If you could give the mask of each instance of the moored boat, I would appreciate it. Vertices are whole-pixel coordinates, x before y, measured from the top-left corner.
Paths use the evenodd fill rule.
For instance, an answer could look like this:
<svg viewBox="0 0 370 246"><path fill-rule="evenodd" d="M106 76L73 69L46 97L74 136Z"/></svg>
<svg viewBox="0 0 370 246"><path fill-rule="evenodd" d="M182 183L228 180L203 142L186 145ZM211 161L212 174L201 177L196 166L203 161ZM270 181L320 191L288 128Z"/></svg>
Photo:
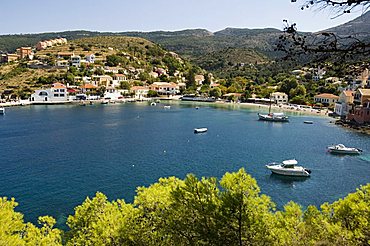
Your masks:
<svg viewBox="0 0 370 246"><path fill-rule="evenodd" d="M298 162L294 159L290 160L285 160L281 163L271 163L265 166L273 173L281 175L290 176L309 177L311 173L312 172L308 169L301 166L297 166Z"/></svg>
<svg viewBox="0 0 370 246"><path fill-rule="evenodd" d="M0 115L6 114L5 113L5 108L4 107L0 107Z"/></svg>
<svg viewBox="0 0 370 246"><path fill-rule="evenodd" d="M276 113L262 114L258 113L259 120L267 121L278 122L288 122L290 118L283 113Z"/></svg>
<svg viewBox="0 0 370 246"><path fill-rule="evenodd" d="M194 129L194 133L203 133L208 131L208 129L204 127L202 128L196 128Z"/></svg>
<svg viewBox="0 0 370 246"><path fill-rule="evenodd" d="M305 124L313 124L313 121L304 121Z"/></svg>
<svg viewBox="0 0 370 246"><path fill-rule="evenodd" d="M337 154L361 154L362 150L358 148L351 147L347 147L342 144L336 144L338 145L328 146L328 150L330 153Z"/></svg>
<svg viewBox="0 0 370 246"><path fill-rule="evenodd" d="M163 107L165 108L163 109L170 109L172 107L168 105L167 105Z"/></svg>

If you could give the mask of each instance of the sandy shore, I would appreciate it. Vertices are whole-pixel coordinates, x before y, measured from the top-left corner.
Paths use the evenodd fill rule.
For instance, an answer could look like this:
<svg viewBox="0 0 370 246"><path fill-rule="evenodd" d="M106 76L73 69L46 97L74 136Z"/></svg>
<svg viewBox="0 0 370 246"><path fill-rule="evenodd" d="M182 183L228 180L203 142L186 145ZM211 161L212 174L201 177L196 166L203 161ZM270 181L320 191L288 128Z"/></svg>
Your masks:
<svg viewBox="0 0 370 246"><path fill-rule="evenodd" d="M305 108L299 108L291 106L285 105L277 106L279 105L271 105L271 111L274 112L287 112L299 114L303 115L322 116L327 116L331 112L327 110L320 110ZM252 108L262 112L268 113L269 105L260 104L248 103L234 103L216 102L217 105L233 105L248 108Z"/></svg>

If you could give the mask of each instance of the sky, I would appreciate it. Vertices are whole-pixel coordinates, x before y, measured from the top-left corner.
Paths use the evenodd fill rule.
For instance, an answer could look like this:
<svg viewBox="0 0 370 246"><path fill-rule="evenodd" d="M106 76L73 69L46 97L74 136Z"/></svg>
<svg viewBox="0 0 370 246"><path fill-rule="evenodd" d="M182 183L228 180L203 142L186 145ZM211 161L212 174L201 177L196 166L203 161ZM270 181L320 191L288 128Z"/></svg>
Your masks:
<svg viewBox="0 0 370 246"><path fill-rule="evenodd" d="M292 3L288 0L135 0L131 1L125 0L0 0L0 34L10 34L52 32L76 30L103 31L119 32L126 31L156 31L161 30L170 31L199 28L203 28L213 32L229 27L240 28L265 28L269 27L283 29L283 19L287 19L291 23L297 23L298 31L308 31L313 32L323 30L344 23L361 15L361 10L351 14L347 14L333 19L336 15L331 11L326 10L322 11L307 9L303 11L300 8L305 0L298 0L297 3Z"/></svg>

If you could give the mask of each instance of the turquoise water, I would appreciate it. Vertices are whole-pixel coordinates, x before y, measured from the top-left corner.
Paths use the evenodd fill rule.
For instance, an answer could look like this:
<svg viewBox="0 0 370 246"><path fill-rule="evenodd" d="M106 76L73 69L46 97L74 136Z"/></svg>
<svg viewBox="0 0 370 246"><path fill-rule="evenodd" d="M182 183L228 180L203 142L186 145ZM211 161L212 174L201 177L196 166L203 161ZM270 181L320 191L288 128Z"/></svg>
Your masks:
<svg viewBox="0 0 370 246"><path fill-rule="evenodd" d="M325 202L332 202L355 190L359 186L370 182L370 136L355 133L329 123L330 119L308 116L290 115L291 119L289 123L262 122L257 120L256 111L235 106L223 107L201 104L199 110L195 110L195 104L173 104L170 110L163 109L163 104L152 107L145 103L132 104L96 105L83 107L71 105L8 108L6 115L0 117L0 196L15 197L20 204L17 210L23 212L27 221L35 222L39 215L51 215L57 218L58 224L62 226L67 216L73 213L73 208L82 203L87 196L94 196L97 190L105 193L110 200L122 198L129 202L133 200L137 186L147 186L162 177L173 176L184 178L187 173L193 173L199 176L213 176L220 177L226 172L235 171L242 167L256 179L263 193L269 195L280 208L292 199L304 206L311 204L318 206ZM300 164L312 170L312 177L306 179L288 178L273 175L265 168L265 164L295 157ZM363 156L343 156L331 155L326 152L326 145L339 143L364 149ZM208 127L208 132L204 134L194 134L193 129L197 127ZM302 124L306 119L314 121L314 125Z"/></svg>

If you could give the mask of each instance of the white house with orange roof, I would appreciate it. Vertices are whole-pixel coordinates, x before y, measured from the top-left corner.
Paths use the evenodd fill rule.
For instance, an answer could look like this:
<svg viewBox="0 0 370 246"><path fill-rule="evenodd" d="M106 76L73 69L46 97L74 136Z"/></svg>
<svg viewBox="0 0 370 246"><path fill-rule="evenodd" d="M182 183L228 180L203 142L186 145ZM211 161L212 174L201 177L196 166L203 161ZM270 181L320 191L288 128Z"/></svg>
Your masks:
<svg viewBox="0 0 370 246"><path fill-rule="evenodd" d="M353 104L354 100L354 91L350 90L345 90L340 93L338 102L335 103L335 107L334 111L336 115L343 117L347 116L349 112L350 108L350 105Z"/></svg>
<svg viewBox="0 0 370 246"><path fill-rule="evenodd" d="M174 95L180 92L179 87L176 83L160 82L155 82L149 86L149 89L155 91L156 91L160 94L164 94L169 95L169 94Z"/></svg>
<svg viewBox="0 0 370 246"><path fill-rule="evenodd" d="M334 105L338 100L339 98L340 97L335 95L327 93L322 93L324 94L321 94L314 96L314 99L315 103L321 103L328 106L330 105Z"/></svg>
<svg viewBox="0 0 370 246"><path fill-rule="evenodd" d="M68 96L67 88L64 84L60 83L55 83L53 84L52 84L51 88L47 88L38 90L35 90L35 93L31 95L30 101L34 104L52 104L65 103L70 102Z"/></svg>
<svg viewBox="0 0 370 246"><path fill-rule="evenodd" d="M147 96L149 91L149 87L143 86L133 86L133 88L132 86L130 90L133 94L134 92L134 98L137 100L143 100L148 97Z"/></svg>

